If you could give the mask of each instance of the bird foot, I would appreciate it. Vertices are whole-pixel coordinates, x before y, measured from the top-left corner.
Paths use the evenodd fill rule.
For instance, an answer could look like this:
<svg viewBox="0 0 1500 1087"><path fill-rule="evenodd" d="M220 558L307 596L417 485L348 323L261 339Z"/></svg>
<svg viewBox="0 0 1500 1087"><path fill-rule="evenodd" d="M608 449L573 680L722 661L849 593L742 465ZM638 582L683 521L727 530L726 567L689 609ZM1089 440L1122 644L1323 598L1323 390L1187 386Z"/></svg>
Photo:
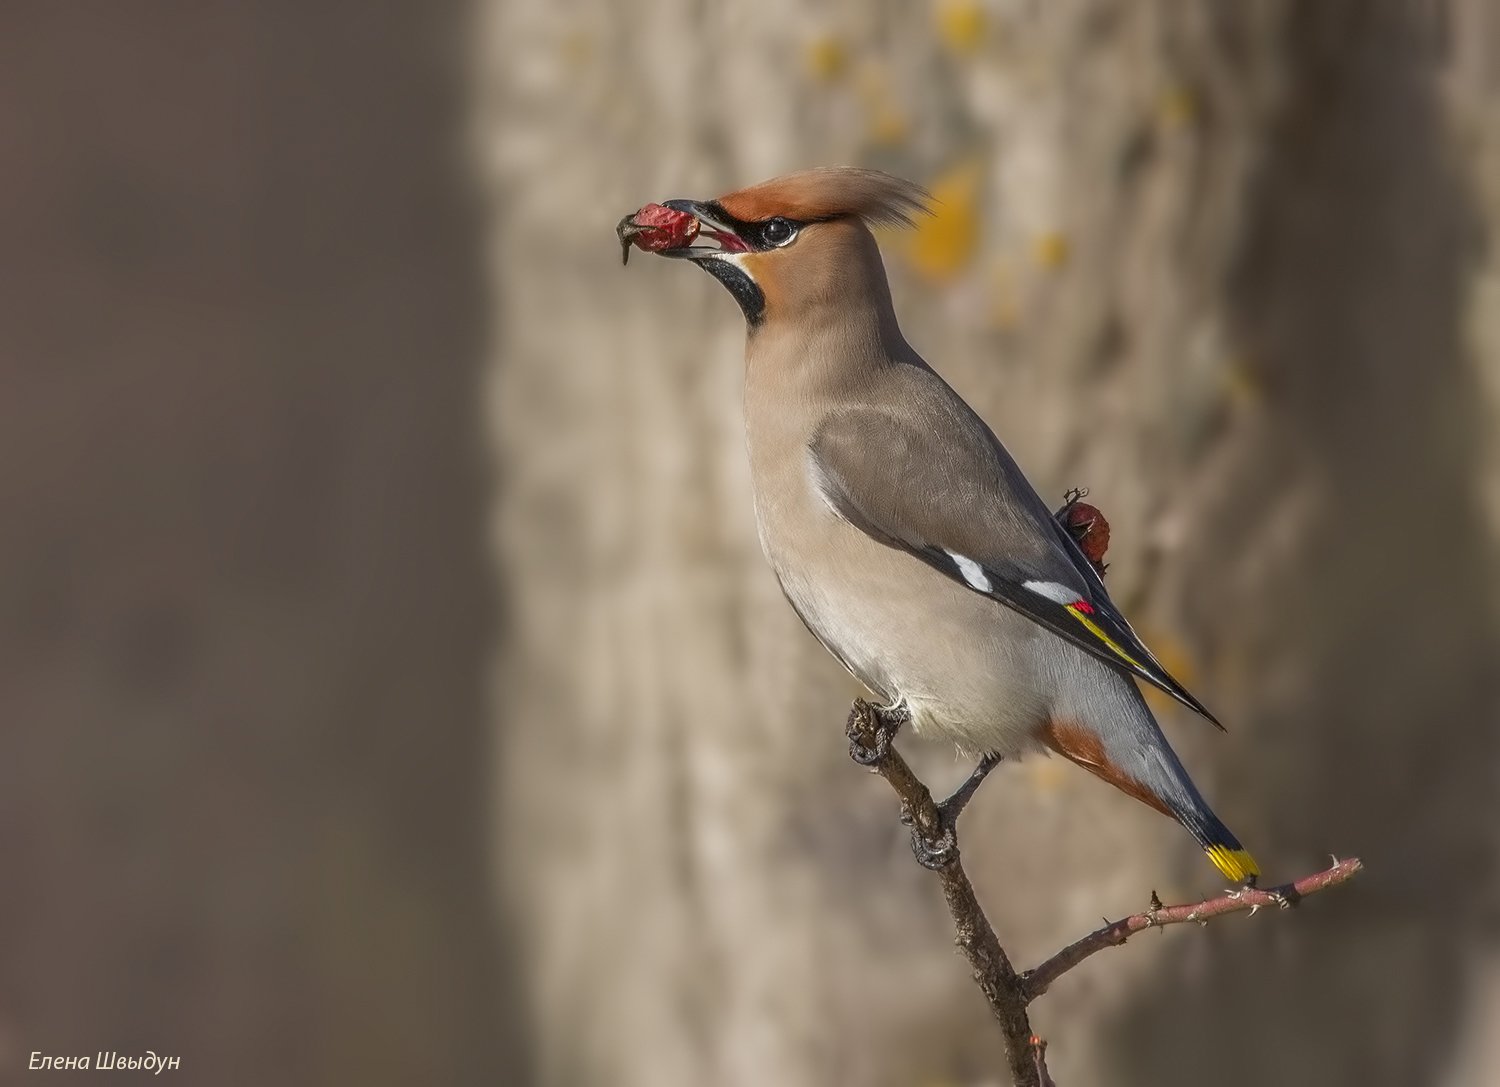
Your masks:
<svg viewBox="0 0 1500 1087"><path fill-rule="evenodd" d="M952 823L942 817L940 812L939 824L935 833L930 834L913 823L911 834L911 843L914 857L922 867L936 871L944 868L958 858L958 847L956 831Z"/></svg>
<svg viewBox="0 0 1500 1087"><path fill-rule="evenodd" d="M908 812L903 812L903 821L912 827L912 849L918 863L931 870L941 869L954 861L959 856L956 830L957 820L972 798L982 782L1001 760L1001 756L991 754L983 757L969 776L949 797L934 805L937 817L935 829L925 830Z"/></svg>
<svg viewBox="0 0 1500 1087"><path fill-rule="evenodd" d="M877 707L862 699L855 699L850 712L846 728L851 759L863 766L874 766L890 753L893 741L900 727L910 719L910 713L903 706Z"/></svg>

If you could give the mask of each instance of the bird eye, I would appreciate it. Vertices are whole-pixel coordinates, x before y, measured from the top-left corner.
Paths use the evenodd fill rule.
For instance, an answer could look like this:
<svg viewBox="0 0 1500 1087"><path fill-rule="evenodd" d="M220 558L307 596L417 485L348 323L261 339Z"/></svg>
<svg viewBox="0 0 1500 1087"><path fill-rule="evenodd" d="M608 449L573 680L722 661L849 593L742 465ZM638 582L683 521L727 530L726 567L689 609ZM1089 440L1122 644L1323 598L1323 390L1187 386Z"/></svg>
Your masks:
<svg viewBox="0 0 1500 1087"><path fill-rule="evenodd" d="M782 246L788 243L795 237L796 229L792 222L782 217L776 217L767 221L763 229L763 236L766 242L773 246Z"/></svg>

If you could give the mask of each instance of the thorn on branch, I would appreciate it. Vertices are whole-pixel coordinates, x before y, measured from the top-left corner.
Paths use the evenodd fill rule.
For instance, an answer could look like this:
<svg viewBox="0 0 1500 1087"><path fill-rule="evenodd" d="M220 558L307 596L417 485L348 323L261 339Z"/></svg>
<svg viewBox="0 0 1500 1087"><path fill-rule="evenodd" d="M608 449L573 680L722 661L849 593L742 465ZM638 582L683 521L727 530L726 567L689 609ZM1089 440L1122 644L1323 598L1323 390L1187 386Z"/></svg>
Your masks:
<svg viewBox="0 0 1500 1087"><path fill-rule="evenodd" d="M1052 1078L1046 1064L1046 1052L1048 1043L1040 1037L1034 1034L1030 1037L1030 1044L1037 1076L1038 1087L1056 1087L1055 1082Z"/></svg>
<svg viewBox="0 0 1500 1087"><path fill-rule="evenodd" d="M1026 999L1030 1001L1043 994L1057 978L1099 951L1125 942L1130 935L1149 927L1191 922L1205 926L1211 918L1235 912L1254 912L1273 904L1284 910L1309 895L1346 882L1363 867L1359 859L1348 859L1322 871L1281 886L1263 890L1248 886L1226 891L1217 897L1194 904L1159 907L1154 900L1152 909L1108 924L1062 950L1023 976Z"/></svg>

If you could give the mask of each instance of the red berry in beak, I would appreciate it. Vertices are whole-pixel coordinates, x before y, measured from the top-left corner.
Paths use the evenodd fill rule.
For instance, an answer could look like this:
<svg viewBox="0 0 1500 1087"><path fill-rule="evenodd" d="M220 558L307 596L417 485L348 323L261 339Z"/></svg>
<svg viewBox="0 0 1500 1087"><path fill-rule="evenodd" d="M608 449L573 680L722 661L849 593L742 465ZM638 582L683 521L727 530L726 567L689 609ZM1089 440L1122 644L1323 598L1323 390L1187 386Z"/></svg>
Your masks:
<svg viewBox="0 0 1500 1087"><path fill-rule="evenodd" d="M632 215L622 219L616 231L622 245L622 255L627 262L629 249L632 244L646 252L658 252L686 247L698 236L699 222L693 215L657 204L648 204Z"/></svg>

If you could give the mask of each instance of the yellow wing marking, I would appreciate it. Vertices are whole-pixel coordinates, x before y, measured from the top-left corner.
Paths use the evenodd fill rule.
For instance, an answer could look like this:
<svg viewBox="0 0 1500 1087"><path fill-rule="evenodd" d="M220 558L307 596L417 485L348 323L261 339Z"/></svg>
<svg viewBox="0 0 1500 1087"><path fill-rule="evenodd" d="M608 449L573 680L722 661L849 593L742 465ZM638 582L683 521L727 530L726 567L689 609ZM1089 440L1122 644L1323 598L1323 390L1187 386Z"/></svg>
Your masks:
<svg viewBox="0 0 1500 1087"><path fill-rule="evenodd" d="M1076 605L1065 605L1066 609L1096 637L1101 641L1114 653L1128 663L1137 668L1144 670L1144 665L1137 661L1108 635Z"/></svg>

